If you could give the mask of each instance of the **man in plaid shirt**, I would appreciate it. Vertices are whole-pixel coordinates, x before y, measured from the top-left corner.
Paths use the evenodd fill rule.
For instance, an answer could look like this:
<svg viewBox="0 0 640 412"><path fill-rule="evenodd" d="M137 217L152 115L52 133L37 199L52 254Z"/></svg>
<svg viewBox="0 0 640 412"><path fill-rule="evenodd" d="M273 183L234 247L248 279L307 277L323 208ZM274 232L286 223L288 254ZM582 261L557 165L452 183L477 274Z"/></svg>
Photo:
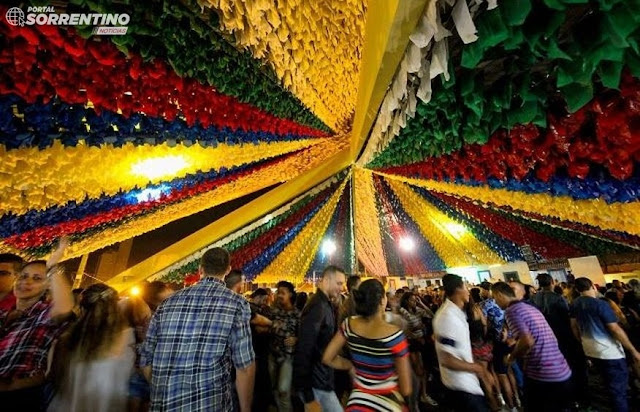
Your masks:
<svg viewBox="0 0 640 412"><path fill-rule="evenodd" d="M231 382L231 367L236 368L236 388L242 412L250 412L255 370L254 355L251 340L249 304L243 297L227 289L222 280L230 270L230 257L226 250L214 247L203 255L200 266L201 280L194 286L181 290L163 302L152 317L145 342L141 352L141 363L151 384L151 411L198 411L205 410L228 411L233 409Z"/></svg>

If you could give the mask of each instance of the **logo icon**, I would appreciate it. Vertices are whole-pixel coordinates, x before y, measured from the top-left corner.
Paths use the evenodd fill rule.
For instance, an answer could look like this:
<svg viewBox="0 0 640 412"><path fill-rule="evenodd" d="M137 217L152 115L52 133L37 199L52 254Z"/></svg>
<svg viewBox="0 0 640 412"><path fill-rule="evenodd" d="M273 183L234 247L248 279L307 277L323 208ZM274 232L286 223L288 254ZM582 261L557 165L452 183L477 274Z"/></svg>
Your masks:
<svg viewBox="0 0 640 412"><path fill-rule="evenodd" d="M25 24L25 15L22 9L17 7L13 7L8 10L5 16L7 21L10 25L23 27Z"/></svg>

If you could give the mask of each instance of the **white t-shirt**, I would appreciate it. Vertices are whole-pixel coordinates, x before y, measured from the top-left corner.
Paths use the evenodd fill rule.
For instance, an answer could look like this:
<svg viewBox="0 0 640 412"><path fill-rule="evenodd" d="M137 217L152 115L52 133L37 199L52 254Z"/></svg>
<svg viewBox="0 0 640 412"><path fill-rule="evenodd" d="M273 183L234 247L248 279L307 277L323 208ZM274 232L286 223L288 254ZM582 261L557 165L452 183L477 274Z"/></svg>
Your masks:
<svg viewBox="0 0 640 412"><path fill-rule="evenodd" d="M435 315L433 322L433 327L436 341L435 346L438 357L442 381L445 386L452 390L461 391L476 395L484 395L476 374L470 372L460 371L456 371L443 367L440 361L443 353L448 353L459 359L472 363L473 359L469 328L466 314L456 305L447 299Z"/></svg>

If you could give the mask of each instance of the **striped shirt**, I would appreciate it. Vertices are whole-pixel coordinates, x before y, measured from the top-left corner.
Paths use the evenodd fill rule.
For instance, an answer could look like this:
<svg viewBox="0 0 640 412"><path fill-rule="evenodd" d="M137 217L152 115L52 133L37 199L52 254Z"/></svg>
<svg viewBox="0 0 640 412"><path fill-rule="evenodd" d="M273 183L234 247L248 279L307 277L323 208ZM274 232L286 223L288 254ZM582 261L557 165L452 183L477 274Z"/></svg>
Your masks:
<svg viewBox="0 0 640 412"><path fill-rule="evenodd" d="M385 338L377 339L371 339L359 335L352 330L350 324L351 317L342 322L341 331L346 339L356 373L354 380L354 388L347 404L347 411L405 411L405 404L398 387L398 376L395 369L395 358L408 356L408 344L401 329Z"/></svg>
<svg viewBox="0 0 640 412"><path fill-rule="evenodd" d="M249 304L243 297L227 289L221 280L213 278L203 278L199 283L176 293L163 302L152 317L144 344L141 351L141 366L151 365L152 370L151 391L151 411L201 411L208 410L227 411L233 409L231 385L231 368L245 369L254 361L254 353L251 343Z"/></svg>
<svg viewBox="0 0 640 412"><path fill-rule="evenodd" d="M505 312L507 325L516 340L524 335L531 335L534 341L533 347L525 357L524 372L527 377L534 380L546 382L563 382L571 377L571 370L559 349L557 340L554 334L543 315L536 307L521 301L511 303Z"/></svg>

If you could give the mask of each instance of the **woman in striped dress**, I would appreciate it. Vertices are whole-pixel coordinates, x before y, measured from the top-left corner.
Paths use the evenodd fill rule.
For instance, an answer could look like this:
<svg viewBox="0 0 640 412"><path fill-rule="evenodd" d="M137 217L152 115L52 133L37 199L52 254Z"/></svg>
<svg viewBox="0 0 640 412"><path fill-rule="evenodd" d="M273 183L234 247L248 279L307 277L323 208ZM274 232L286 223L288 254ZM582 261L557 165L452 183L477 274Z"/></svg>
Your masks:
<svg viewBox="0 0 640 412"><path fill-rule="evenodd" d="M325 364L335 369L350 370L353 378L353 389L348 401L346 410L350 412L371 411L387 411L391 412L408 410L404 399L411 395L411 368L408 355L408 344L401 329L386 322L384 317L387 300L382 284L377 280L371 279L364 282L356 289L352 291L357 315L346 319L342 324L340 330L326 348L323 358ZM338 354L346 343L352 360L344 358Z"/></svg>

